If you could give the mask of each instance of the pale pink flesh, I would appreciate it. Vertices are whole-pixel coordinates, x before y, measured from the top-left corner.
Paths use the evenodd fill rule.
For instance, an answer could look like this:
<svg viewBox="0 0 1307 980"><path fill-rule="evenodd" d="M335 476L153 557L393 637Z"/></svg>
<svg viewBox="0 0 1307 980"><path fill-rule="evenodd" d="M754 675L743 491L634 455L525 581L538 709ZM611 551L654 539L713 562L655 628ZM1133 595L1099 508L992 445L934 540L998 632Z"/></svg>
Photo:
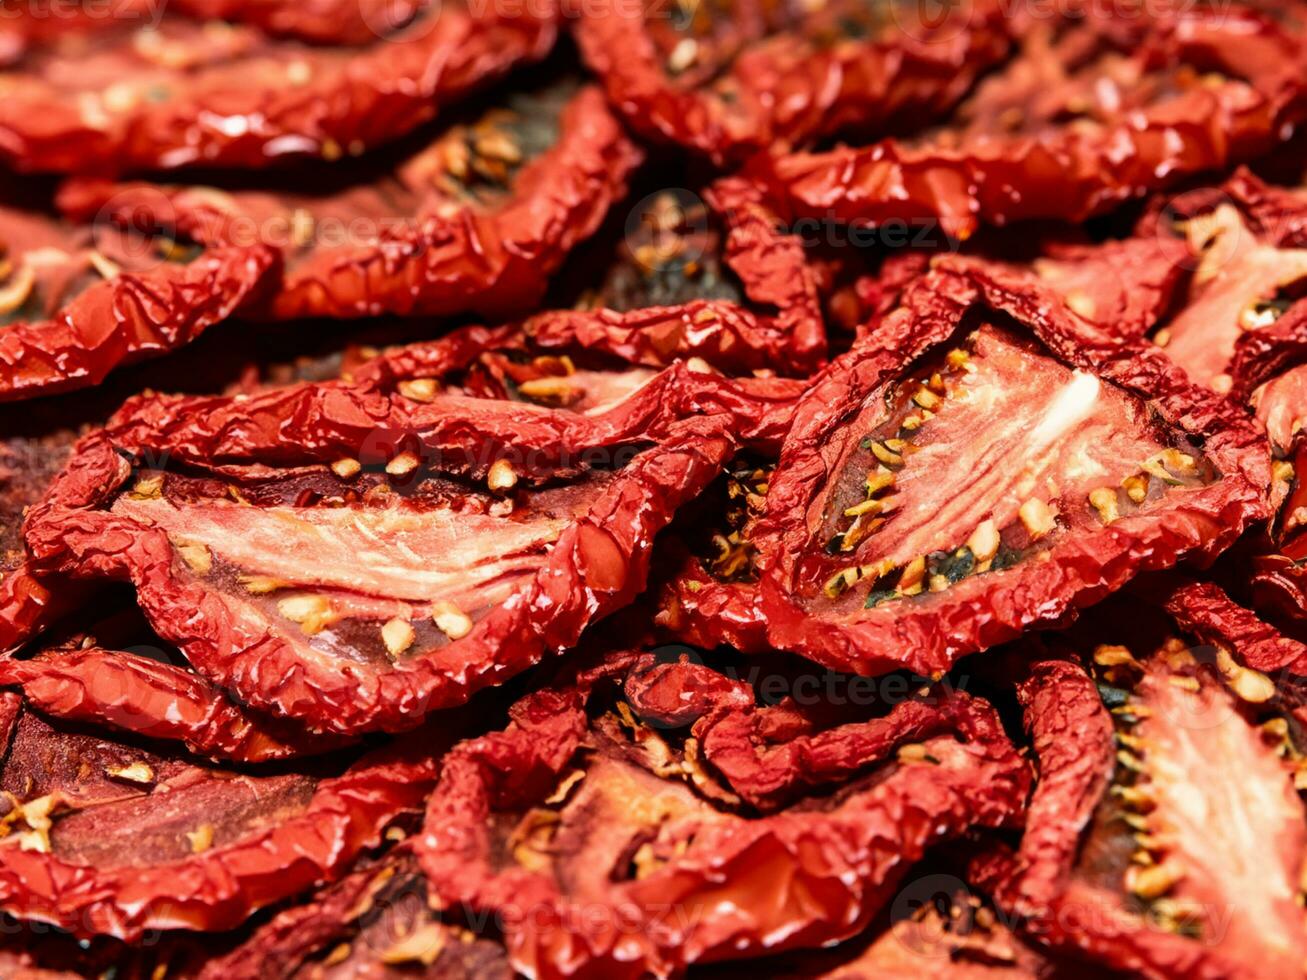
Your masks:
<svg viewBox="0 0 1307 980"><path fill-rule="evenodd" d="M1196 903L1205 909L1204 935L1213 943L1235 945L1269 977L1300 976L1307 953L1304 913L1296 901L1307 845L1307 815L1285 767L1261 733L1238 713L1229 693L1212 681L1195 693L1173 684L1166 670L1148 673L1137 688L1149 710L1134 729L1143 742L1148 785L1157 802L1149 832L1164 837L1166 855L1180 864L1186 874L1167 896Z"/></svg>
<svg viewBox="0 0 1307 980"><path fill-rule="evenodd" d="M1073 520L1090 518L1087 492L1101 486L1115 487L1163 447L1146 433L1147 411L1142 403L1089 374L1075 372L1053 359L1024 349L996 328L983 327L975 333L971 362L977 370L955 385L934 418L921 426L913 440L921 449L907 454L892 491L900 506L854 553L850 563L866 564L887 558L899 567L919 555L960 548L978 524L991 518L999 529L1018 520L1018 509L1027 499L1038 498ZM867 432L885 418L882 390L867 398L868 408L852 426L855 433ZM857 449L857 440L851 440L850 454Z"/></svg>
<svg viewBox="0 0 1307 980"><path fill-rule="evenodd" d="M579 370L567 377L568 383L584 391L583 399L571 407L575 410L590 414L597 414L623 401L641 388L659 372L652 369L635 368L619 372Z"/></svg>
<svg viewBox="0 0 1307 980"><path fill-rule="evenodd" d="M362 612L368 598L380 600L387 611L395 600L422 602L446 600L468 609L491 605L503 599L525 577L542 567L550 546L576 515L584 512L601 489L598 480L576 487L537 495L537 507L550 498L558 507L546 516L535 512L529 520L404 505L387 508L343 507L253 507L220 500L177 504L163 497L143 500L122 496L113 504L114 511L164 529L176 543L205 545L214 556L254 576L264 576L292 586L353 592L355 608Z"/></svg>
<svg viewBox="0 0 1307 980"><path fill-rule="evenodd" d="M1251 303L1272 300L1279 289L1307 276L1307 250L1296 249L1282 250L1258 241L1233 208L1227 205L1215 212L1210 223L1197 226L1210 244L1196 275L1192 301L1169 325L1170 338L1164 348L1168 357L1184 369L1195 383L1211 387L1226 373L1238 339L1244 330L1239 318Z"/></svg>

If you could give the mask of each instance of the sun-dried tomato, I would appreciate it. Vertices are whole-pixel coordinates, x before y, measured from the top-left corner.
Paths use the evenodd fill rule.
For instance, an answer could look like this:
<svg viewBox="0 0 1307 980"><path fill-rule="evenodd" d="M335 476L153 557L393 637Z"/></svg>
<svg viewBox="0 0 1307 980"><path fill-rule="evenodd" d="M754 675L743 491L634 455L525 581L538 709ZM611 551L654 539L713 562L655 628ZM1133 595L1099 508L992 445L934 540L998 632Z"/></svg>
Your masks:
<svg viewBox="0 0 1307 980"><path fill-rule="evenodd" d="M1140 224L1144 232L1180 251L1193 275L1173 314L1153 337L1194 381L1224 393L1238 387L1238 397L1246 397L1254 387L1274 375L1292 351L1296 324L1307 310L1289 316L1307 278L1307 249L1294 246L1287 193L1272 188L1243 171L1222 186L1195 189L1155 205ZM1306 197L1298 205L1298 219L1307 220Z"/></svg>
<svg viewBox="0 0 1307 980"><path fill-rule="evenodd" d="M753 533L768 637L778 648L796 651L836 669L872 674L906 667L924 675L947 669L959 655L980 650L1102 598L1140 571L1169 566L1185 556L1211 559L1265 512L1268 462L1257 430L1237 406L1191 384L1153 345L1106 336L1070 311L1029 277L969 259L942 260L906 293L901 308L820 376L801 401L769 486L764 513Z"/></svg>
<svg viewBox="0 0 1307 980"><path fill-rule="evenodd" d="M236 949L207 963L196 975L196 980L260 980L272 976L294 978L389 975L409 970L422 970L425 976L487 980L509 980L513 976L502 945L491 939L483 938L456 923L445 923L435 916L428 902L426 881L406 845L384 859L360 869L262 925Z"/></svg>
<svg viewBox="0 0 1307 980"><path fill-rule="evenodd" d="M1307 225L1307 196L1298 190L1268 185L1244 170L1219 186L1197 188L1152 209L1141 224L1158 236L1178 235L1194 271L1189 288L1176 312L1154 335L1155 340L1194 380L1249 404L1269 439L1273 459L1271 503L1276 514L1245 556L1252 569L1252 594L1259 606L1296 620L1302 618L1306 593L1299 564L1304 555L1300 541L1304 498L1297 472L1303 464L1299 421L1307 412L1307 319L1307 254L1300 230Z"/></svg>
<svg viewBox="0 0 1307 980"><path fill-rule="evenodd" d="M639 133L694 149L723 164L772 145L802 145L815 138L850 131L875 131L916 116L938 116L963 94L978 75L999 61L1010 48L1001 5L983 0L932 18L915 3L868 4L841 0L819 6L739 0L718 0L698 6L669 3L643 5L606 0L580 4L575 33L585 61L602 78L609 96Z"/></svg>
<svg viewBox="0 0 1307 980"><path fill-rule="evenodd" d="M170 13L146 28L131 18L95 22L28 46L12 64L0 114L0 156L17 170L98 173L191 166L257 168L290 158L316 158L330 162L395 139L434 117L445 106L520 63L545 56L557 34L557 10L548 4L433 4L406 26L389 21L384 12L374 35L342 25L357 45L313 46L270 38L252 25L199 22ZM311 6L296 6L291 32L313 33ZM238 3L252 22L275 23L277 3L266 5L267 21L259 16L259 3ZM356 16L366 21L376 4L357 5Z"/></svg>
<svg viewBox="0 0 1307 980"><path fill-rule="evenodd" d="M386 747L362 758L338 776L299 769L259 775L193 765L179 757L79 733L24 709L12 729L0 780L9 807L0 820L0 908L18 918L55 924L79 936L108 935L134 941L147 929L226 929L238 925L254 910L295 894L318 881L340 876L363 849L377 845L389 823L420 806L439 767L440 741L435 731L405 747Z"/></svg>
<svg viewBox="0 0 1307 980"><path fill-rule="evenodd" d="M1020 917L1027 934L1110 966L1148 977L1290 977L1300 973L1307 937L1298 898L1307 851L1307 814L1296 790L1285 718L1264 716L1276 686L1264 675L1236 663L1222 642L1207 646L1204 634L1134 600L1112 601L1102 614L1073 629L1070 644L1094 676L1070 659L1037 662L1019 688L1040 772L1020 850L1010 862L997 862L994 885L999 906ZM1186 601L1203 607L1213 597L1200 591ZM1218 600L1221 612L1229 613L1229 600Z"/></svg>
<svg viewBox="0 0 1307 980"><path fill-rule="evenodd" d="M217 247L202 251L176 251L166 261L152 243L104 229L90 229L58 222L35 211L0 207L0 393L1 402L96 384L117 366L174 349L188 342L253 298L275 260L275 252L262 245Z"/></svg>
<svg viewBox="0 0 1307 980"><path fill-rule="evenodd" d="M1258 692L1267 699L1273 694L1273 708L1299 726L1307 723L1307 644L1284 634L1249 610L1235 603L1218 587L1210 583L1183 582L1167 583L1164 591L1154 598L1187 634L1219 651L1217 665L1233 679L1241 680L1245 698L1252 692ZM1296 786L1307 785L1307 764L1299 750L1288 753L1295 769ZM1253 596L1258 596L1261 575L1255 575Z"/></svg>
<svg viewBox="0 0 1307 980"><path fill-rule="evenodd" d="M1272 471L1274 478L1271 499L1276 513L1266 528L1265 538L1250 556L1252 594L1259 607L1298 621L1307 616L1307 578L1304 525L1307 514L1307 486L1301 476L1307 469L1307 441L1301 436L1301 420L1307 407L1307 363L1298 363L1254 390L1252 400L1259 421L1265 428L1273 456ZM1258 345L1266 363L1282 360L1298 360L1307 350L1286 333L1295 330L1307 331L1297 325L1307 320L1307 303L1299 302L1271 330L1283 330L1284 344Z"/></svg>
<svg viewBox="0 0 1307 980"><path fill-rule="evenodd" d="M1125 44L1095 21L1036 19L1024 33L1022 53L995 75L984 80L945 125L917 137L822 152L759 156L752 168L772 189L786 214L855 223L935 218L951 236L965 237L982 224L1000 224L1031 217L1081 220L1200 172L1223 168L1267 151L1288 134L1303 112L1302 39L1264 15L1242 7L1198 7L1159 16L1146 37Z"/></svg>
<svg viewBox="0 0 1307 980"><path fill-rule="evenodd" d="M1043 255L1031 263L1032 270L1075 313L1103 330L1129 340L1139 339L1155 327L1171 307L1183 279L1184 262L1176 252L1150 236L1134 236L1091 243L1046 243Z"/></svg>
<svg viewBox="0 0 1307 980"><path fill-rule="evenodd" d="M302 182L284 191L231 191L90 180L70 182L60 193L60 206L82 221L98 215L129 226L164 227L203 244L262 242L279 247L283 269L265 302L243 309L246 315L288 319L310 316L357 317L381 314L519 313L533 307L568 252L598 227L611 205L625 194L627 177L641 157L597 92L563 80L531 95L515 95L474 122L452 125L414 155L364 182L332 183L317 189Z"/></svg>
<svg viewBox="0 0 1307 980"><path fill-rule="evenodd" d="M20 688L27 705L47 716L164 741L179 741L197 755L240 763L254 763L319 754L339 745L339 740L311 737L249 711L191 671L138 654L87 647L74 650L52 651L32 659L0 659L0 686Z"/></svg>
<svg viewBox="0 0 1307 980"><path fill-rule="evenodd" d="M583 296L583 305L606 309L542 313L523 325L534 344L562 353L606 353L636 364L662 364L672 357L694 356L729 374L754 371L802 374L816 366L825 351L825 333L819 302L819 277L797 239L779 234L755 187L727 178L709 190L710 213L693 197L668 191L648 196L637 228L629 229L598 289ZM725 642L741 649L765 649L765 630L756 610L748 535L741 510L747 481L750 500L765 492L761 467L769 468L790 421L792 404L782 383L750 381L754 394L771 402L760 428L743 434L754 451L729 465L729 507L714 494L710 503L701 502L663 538L658 589L665 592L658 617L665 634L708 648ZM725 230L710 219L723 215ZM687 548L690 541L709 545L705 548Z"/></svg>
<svg viewBox="0 0 1307 980"><path fill-rule="evenodd" d="M463 743L447 756L416 850L443 905L495 918L516 969L539 978L591 973L613 976L667 975L692 964L820 945L858 933L889 897L904 870L929 844L976 826L1004 826L1020 814L1030 777L989 705L960 693L940 694L899 704L886 716L823 728L793 703L755 709L749 687L687 662L656 666L639 657L625 669L533 694L513 708L510 728ZM603 675L623 682L620 697Z"/></svg>
<svg viewBox="0 0 1307 980"><path fill-rule="evenodd" d="M395 389L342 382L298 386L237 398L140 398L128 403L107 428L86 437L44 501L29 512L25 543L44 568L81 578L130 580L154 630L181 649L196 670L256 709L293 716L315 731L343 733L412 727L429 711L453 705L575 642L585 625L628 602L643 586L653 535L714 477L742 433L762 429L766 404L739 383L677 364L614 405L589 413L397 385Z"/></svg>
<svg viewBox="0 0 1307 980"><path fill-rule="evenodd" d="M1181 629L1201 642L1226 649L1239 664L1267 674L1278 674L1285 670L1298 674L1307 674L1307 646L1281 633L1254 613L1235 603L1216 585L1204 582L1168 581L1164 590L1157 599Z"/></svg>

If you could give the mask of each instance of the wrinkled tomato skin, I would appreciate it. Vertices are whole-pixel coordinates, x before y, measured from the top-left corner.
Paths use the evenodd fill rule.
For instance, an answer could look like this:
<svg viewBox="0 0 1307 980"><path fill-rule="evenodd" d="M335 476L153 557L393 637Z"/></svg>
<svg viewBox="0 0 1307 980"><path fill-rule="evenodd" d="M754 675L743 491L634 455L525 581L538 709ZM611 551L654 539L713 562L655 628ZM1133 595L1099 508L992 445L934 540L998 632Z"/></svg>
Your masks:
<svg viewBox="0 0 1307 980"><path fill-rule="evenodd" d="M1112 723L1091 678L1077 664L1048 660L1035 664L1017 690L1025 711L1026 726L1038 755L1040 777L1029 806L1026 829L1018 854L982 858L973 869L982 886L992 891L1000 908L1034 925L1040 941L1108 965L1150 977L1225 977L1230 965L1192 940L1144 927L1082 885L1068 882L1081 837L1110 778L1116 758Z"/></svg>
<svg viewBox="0 0 1307 980"><path fill-rule="evenodd" d="M389 823L420 806L438 770L439 751L432 753L427 745L402 750L389 746L363 758L341 776L320 781L302 814L252 832L237 841L178 860L152 866L97 867L65 860L54 854L23 850L14 842L0 848L0 907L17 916L54 924L83 939L103 934L135 943L148 929L196 929L214 931L237 927L257 909L293 895L320 880L339 877L359 853L378 844Z"/></svg>
<svg viewBox="0 0 1307 980"><path fill-rule="evenodd" d="M344 735L414 727L427 712L460 704L471 695L574 643L585 624L631 600L644 583L654 534L714 477L738 439L772 439L770 417L749 384L696 373L677 364L615 408L597 417L486 400L482 409L464 398L451 410L345 382L298 386L247 398L143 399L128 403L107 429L85 437L73 461L28 518L26 542L36 559L80 577L128 579L135 585L142 606L160 636L180 646L196 670L258 710L291 715L315 733ZM121 451L201 465L213 459L293 466L379 452L384 460L414 437L427 453L476 463L470 475L481 480L494 457L509 452L529 462L519 477L535 481L559 472L559 463L589 447L648 441L654 447L636 456L554 545L540 571L512 601L497 606L467 635L432 658L417 657L386 672L366 674L307 663L290 645L240 626L217 596L177 572L168 535L102 509L131 473Z"/></svg>
<svg viewBox="0 0 1307 980"><path fill-rule="evenodd" d="M1212 583L1177 580L1161 580L1157 600L1181 628L1203 642L1229 649L1239 662L1262 673L1273 674L1283 670L1300 675L1307 671L1307 645L1280 632L1251 611L1232 601L1220 587Z"/></svg>
<svg viewBox="0 0 1307 980"><path fill-rule="evenodd" d="M143 358L157 356L185 345L257 297L278 258L269 248L258 246L246 248L215 248L186 266L164 266L142 273L120 273L111 280L90 286L53 319L0 327L0 401L13 401L96 385L115 368Z"/></svg>
<svg viewBox="0 0 1307 980"><path fill-rule="evenodd" d="M579 911L552 877L517 867L494 871L486 823L498 809L528 806L541 799L583 742L588 724L584 710L596 678L583 678L577 686L541 691L516 705L510 728L462 744L448 758L415 848L434 890L447 900L500 915L511 960L518 970L540 977L672 975L697 961L707 962L827 943L855 933L891 894L903 861L917 858L925 841L973 824L1006 825L1019 814L1030 780L1024 764L1012 750L991 708L962 694L940 707L925 707L914 721L915 705L900 705L889 718L817 732L783 705L775 722L747 702L748 687L730 683L715 702L700 695L721 686L706 679L712 669L684 662L655 668L659 688L653 718L683 724L697 711L704 711L692 731L711 740L730 787L764 807L764 816L702 831L712 841L648 877L613 884L612 906L584 919L598 928L569 929ZM966 776L937 776L932 766L900 768L847 819L778 807L803 787L830 785L861 770L899 745L899 719L904 737L949 728L975 753ZM750 744L757 711L758 748L772 727L771 766L749 761L735 750ZM771 866L780 894L759 896L750 881L751 870ZM670 703L695 706L668 715L656 706ZM806 765L808 756L821 760L818 770ZM628 926L611 915L635 916ZM686 694L675 694L678 674Z"/></svg>
<svg viewBox="0 0 1307 980"><path fill-rule="evenodd" d="M137 734L148 738L181 742L195 755L243 764L262 763L323 753L341 746L342 740L310 737L250 712L201 677L183 669L134 654L91 647L52 653L37 658L0 660L0 685L19 689L29 706L55 718Z"/></svg>
<svg viewBox="0 0 1307 980"><path fill-rule="evenodd" d="M999 3L970 3L963 17L936 27L938 35L915 24L897 24L898 13L887 18L895 27L877 38L840 38L828 44L792 31L761 38L753 34L767 15L764 4L736 3L730 12L708 15L733 19L729 28L745 51L723 69L716 84L690 88L678 82L672 70L663 63L650 30L649 20L674 16L669 10L605 1L580 4L574 32L586 64L603 80L609 99L621 109L631 125L649 138L692 149L721 166L739 162L753 153L774 146L801 146L818 137L846 130L877 130L906 115L937 115L963 93L973 79L999 61L1009 49L1009 36Z"/></svg>
<svg viewBox="0 0 1307 980"><path fill-rule="evenodd" d="M657 623L671 638L707 649L728 645L746 653L763 653L770 649L765 620L762 613L757 585L752 582L722 582L704 569L699 558L682 553L679 569L663 589Z"/></svg>
<svg viewBox="0 0 1307 980"><path fill-rule="evenodd" d="M507 198L487 208L465 207L448 198L418 214L403 212L383 221L367 218L367 227L378 226L374 241L321 241L292 264L289 251L263 294L241 310L244 316L285 321L306 317L356 318L387 313L402 315L448 315L467 312L495 318L531 311L544 294L551 277L572 249L598 227L610 208L625 195L628 178L643 157L593 88L579 90L563 110L557 143L524 165L512 182ZM205 245L222 245L249 235L249 226L263 228L256 200L245 214L238 196L219 207L202 190L89 179L71 181L62 188L57 202L67 216L80 222L97 217L131 226L145 222L173 229Z"/></svg>
<svg viewBox="0 0 1307 980"><path fill-rule="evenodd" d="M1198 173L1223 169L1271 150L1305 109L1300 67L1304 56L1301 42L1267 18L1244 8L1225 11L1194 11L1160 22L1156 37L1143 47L1152 62L1176 61L1247 77L1248 84L1188 92L1183 99L1142 110L1083 136L1068 127L1039 137L993 137L954 149L904 145L892 139L860 148L843 147L824 152L758 155L748 171L771 188L782 214L862 224L935 219L953 236L965 239L980 226L1043 218L1082 221Z"/></svg>
<svg viewBox="0 0 1307 980"><path fill-rule="evenodd" d="M256 170L293 159L334 159L350 145L371 147L395 139L434 117L443 108L519 63L540 59L551 49L557 34L557 12L548 4L515 13L488 9L480 13L454 7L436 8L431 23L414 23L406 36L369 38L371 44L347 55L343 64L302 86L283 84L189 93L158 103L144 102L102 124L85 118L76 100L56 98L44 93L11 92L0 112L0 155L14 170L42 173L118 173L195 166Z"/></svg>
<svg viewBox="0 0 1307 980"><path fill-rule="evenodd" d="M311 0L306 4L287 0L179 0L169 8L197 21L223 21L254 26L270 36L294 38L315 44L367 45L389 29L399 29L409 22L427 5L419 0L403 0L388 7L380 0ZM10 58L16 58L32 46L104 26L105 9L62 10L56 18L39 9L22 8L11 11L2 31ZM155 14L148 0L115 0L107 8L112 19L148 21Z"/></svg>
<svg viewBox="0 0 1307 980"><path fill-rule="evenodd" d="M1244 527L1266 516L1269 461L1261 435L1236 405L1194 385L1151 344L1101 335L1027 278L974 259L943 260L906 295L901 313L823 371L799 404L767 497L767 506L754 538L759 550L761 604L769 640L778 648L796 651L834 669L873 675L905 667L925 676L948 669L958 657L1011 639L1036 622L1047 622L1101 599L1143 570L1169 567L1185 556L1210 560L1232 542ZM801 559L814 545L804 517L829 478L826 446L835 438L849 438L840 428L859 409L867 395L932 346L946 341L977 303L1010 316L1027 327L1057 357L1155 405L1165 420L1201 442L1224 478L1162 511L1130 541L1107 529L1080 535L1068 556L1009 569L986 590L950 604L947 592L931 597L932 606L900 608L892 621L833 623L806 612L794 597Z"/></svg>

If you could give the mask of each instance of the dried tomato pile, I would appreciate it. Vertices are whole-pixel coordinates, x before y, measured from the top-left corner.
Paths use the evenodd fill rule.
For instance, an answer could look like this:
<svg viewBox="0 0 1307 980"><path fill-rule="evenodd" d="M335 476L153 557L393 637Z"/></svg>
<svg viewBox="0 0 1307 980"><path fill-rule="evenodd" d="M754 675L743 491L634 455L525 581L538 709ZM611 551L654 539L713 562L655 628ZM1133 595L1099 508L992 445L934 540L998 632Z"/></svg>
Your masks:
<svg viewBox="0 0 1307 980"><path fill-rule="evenodd" d="M1307 477L1307 66L1307 5L1296 0L975 0L943 5L909 0L179 0L30 1L0 13L0 978L821 977L1303 978L1307 965Z"/></svg>

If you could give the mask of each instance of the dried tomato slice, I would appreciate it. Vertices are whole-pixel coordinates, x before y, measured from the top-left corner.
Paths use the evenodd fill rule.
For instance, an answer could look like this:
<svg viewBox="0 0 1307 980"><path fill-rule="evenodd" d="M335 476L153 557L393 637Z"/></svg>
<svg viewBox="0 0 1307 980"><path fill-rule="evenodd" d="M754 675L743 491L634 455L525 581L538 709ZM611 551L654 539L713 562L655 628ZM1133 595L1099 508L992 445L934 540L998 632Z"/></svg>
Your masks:
<svg viewBox="0 0 1307 980"><path fill-rule="evenodd" d="M240 924L252 911L295 894L317 881L338 877L363 849L377 845L388 824L421 804L438 769L439 737L429 732L434 744L382 748L359 760L341 775L322 776L307 770L260 775L196 766L176 757L75 732L24 710L12 730L0 782L9 802L0 843L0 908L19 918L54 923L78 936L104 934L135 941L147 929L226 929Z"/></svg>
<svg viewBox="0 0 1307 980"><path fill-rule="evenodd" d="M1036 20L1025 33L1021 55L981 85L940 130L906 141L886 140L863 147L759 157L751 169L772 187L786 214L847 222L881 224L888 220L937 219L949 234L965 238L981 224L1000 224L1027 218L1083 219L1199 172L1226 167L1269 150L1290 131L1302 108L1302 39L1263 15L1244 7L1196 8L1158 17L1147 37L1125 44L1096 22Z"/></svg>
<svg viewBox="0 0 1307 980"><path fill-rule="evenodd" d="M1186 634L1155 607L1147 611L1137 603L1117 605L1077 631L1076 648L1083 651L1095 677L1070 660L1037 663L1019 689L1041 770L1019 854L996 884L999 905L1024 917L1029 933L1112 966L1145 976L1291 976L1300 971L1307 938L1297 897L1307 848L1307 815L1284 759L1285 721L1261 713L1274 686L1269 679L1234 662L1225 646L1191 646Z"/></svg>
<svg viewBox="0 0 1307 980"><path fill-rule="evenodd" d="M1249 610L1231 601L1221 589L1209 583L1183 582L1168 583L1164 592L1154 598L1186 633L1218 650L1217 665L1242 699L1273 708L1293 729L1294 739L1284 745L1284 753L1292 765L1296 787L1307 787L1307 764L1298 748L1297 727L1307 723L1307 644L1280 632ZM1265 575L1261 571L1254 575L1254 598L1258 598ZM1274 721L1270 725L1277 733L1283 728L1284 722Z"/></svg>
<svg viewBox="0 0 1307 980"><path fill-rule="evenodd" d="M616 699L607 679L585 674L577 685L543 690L517 704L508 729L463 743L448 755L416 849L434 890L445 906L497 917L513 967L529 975L551 977L589 971L613 977L680 972L689 964L822 944L857 933L888 898L904 869L928 844L976 825L1004 825L1021 811L1029 776L989 705L961 694L941 695L937 703L907 702L880 718L823 728L790 704L755 710L750 689L704 666L637 661L617 676L626 692ZM918 724L897 735L903 715L920 715ZM765 747L766 762L751 755Z"/></svg>
<svg viewBox="0 0 1307 980"><path fill-rule="evenodd" d="M291 978L398 975L414 969L426 976L449 978L511 978L513 974L502 946L461 926L440 921L429 907L426 881L406 845L382 860L356 871L313 896L310 900L280 913L236 949L207 963L197 974L197 980L259 980L271 976Z"/></svg>
<svg viewBox="0 0 1307 980"><path fill-rule="evenodd" d="M731 302L710 300L621 312L610 309L550 311L536 314L519 324L492 328L474 326L455 330L434 341L413 343L380 351L361 349L347 356L341 370L353 382L416 399L431 399L439 392L515 401L591 414L618 404L654 379L659 369L683 360L694 375L744 375L736 382L756 406L738 414L753 416L736 434L742 442L778 446L804 382L772 377L775 371L799 370L824 348L824 335L813 288L800 266L796 277L805 280L804 295L775 319ZM739 264L756 275L745 281L770 298L762 261L752 265L746 258ZM783 257L765 264L778 277L787 271L786 259L794 257L787 248Z"/></svg>
<svg viewBox="0 0 1307 980"><path fill-rule="evenodd" d="M1182 257L1152 236L1132 236L1092 243L1046 243L1043 256L1031 262L1031 269L1073 312L1100 328L1128 340L1139 339L1155 328L1172 306L1184 278L1185 264Z"/></svg>
<svg viewBox="0 0 1307 980"><path fill-rule="evenodd" d="M1302 298L1307 284L1307 252L1299 233L1307 220L1307 196L1298 190L1267 185L1245 170L1218 187L1197 188L1153 210L1143 222L1162 236L1168 223L1182 235L1195 269L1186 302L1154 338L1195 380L1250 404L1269 440L1273 458L1272 504L1276 514L1247 557L1252 569L1252 594L1258 606L1293 619L1300 619L1307 594L1301 581L1303 495L1297 473L1303 463L1299 421L1307 404L1307 302Z"/></svg>
<svg viewBox="0 0 1307 980"><path fill-rule="evenodd" d="M399 137L434 117L445 105L521 62L540 58L553 46L558 14L551 4L506 8L447 2L430 6L412 22L389 35L384 21L363 45L313 46L270 38L254 27L168 16L145 28L129 19L60 33L45 44L31 44L11 66L0 116L0 156L16 170L64 172L116 172L196 166L257 168L293 157L316 157L330 162ZM297 18L303 25L313 20L306 7ZM259 5L238 4L250 13ZM374 5L357 7L360 17Z"/></svg>
<svg viewBox="0 0 1307 980"><path fill-rule="evenodd" d="M181 741L192 754L239 763L257 763L323 753L342 744L339 739L307 736L273 720L256 715L190 671L134 653L87 647L74 650L51 651L32 659L0 659L0 686L19 688L28 706L50 717L164 741Z"/></svg>
<svg viewBox="0 0 1307 980"><path fill-rule="evenodd" d="M1303 526L1307 513L1303 510L1305 486L1300 474L1307 471L1306 444L1301 436L1300 423L1307 400L1307 365L1298 364L1256 389L1251 399L1259 421L1266 430L1273 456L1272 502L1277 512L1267 528L1266 540L1250 558L1252 574L1252 593L1258 606L1293 620L1301 620L1307 613L1307 579L1304 572ZM1296 330L1307 314L1307 304L1300 302L1273 329ZM1298 358L1298 342L1286 337L1287 357ZM1274 345L1263 346L1268 361L1281 359Z"/></svg>
<svg viewBox="0 0 1307 980"><path fill-rule="evenodd" d="M642 587L653 535L714 476L734 445L733 431L757 427L762 404L742 385L677 364L613 407L590 414L515 402L332 382L232 398L141 398L129 403L106 429L87 436L45 500L28 515L26 545L43 564L75 577L129 579L154 630L181 649L195 669L259 710L293 716L313 731L343 733L412 727L430 710L448 707L575 642L584 625L628 602Z"/></svg>
<svg viewBox="0 0 1307 980"><path fill-rule="evenodd" d="M1000 4L983 2L933 18L911 3L870 4L838 1L818 7L736 0L694 6L659 4L643 7L609 1L580 4L575 33L586 64L602 78L610 99L641 134L697 150L721 164L774 144L791 145L843 131L881 128L914 115L937 116L966 91L974 79L1005 56L1010 43Z"/></svg>
<svg viewBox="0 0 1307 980"><path fill-rule="evenodd" d="M597 92L563 80L530 95L515 95L474 122L452 125L415 154L366 182L270 191L225 191L91 180L70 182L60 193L60 206L83 221L97 214L128 225L169 228L201 243L264 242L280 248L284 268L266 303L243 312L285 320L308 316L357 317L380 314L520 313L542 297L549 278L574 245L594 231L613 203L625 194L627 177L641 157Z"/></svg>
<svg viewBox="0 0 1307 980"><path fill-rule="evenodd" d="M906 294L901 309L821 376L801 401L767 493L766 510L752 538L758 550L762 609L771 642L837 669L873 674L906 667L924 676L947 669L958 656L991 646L1103 597L1141 570L1170 566L1183 557L1212 558L1266 511L1267 462L1257 430L1236 406L1193 385L1151 345L1102 335L1025 276L969 259L942 260Z"/></svg>
<svg viewBox="0 0 1307 980"><path fill-rule="evenodd" d="M116 367L184 345L255 296L276 256L265 246L215 247L197 255L177 252L173 261L165 261L150 244L104 229L93 230L56 221L35 211L0 206L0 398L2 402L96 384Z"/></svg>
<svg viewBox="0 0 1307 980"><path fill-rule="evenodd" d="M1197 382L1223 393L1233 390L1237 374L1242 397L1274 372L1273 356L1281 359L1288 350L1285 339L1295 334L1295 323L1304 313L1285 318L1307 284L1307 249L1283 242L1286 218L1283 211L1273 217L1261 212L1257 201L1270 197L1271 189L1246 172L1219 188L1205 188L1180 195L1145 220L1161 238L1167 221L1182 237L1194 270L1187 294L1175 315L1155 334L1155 341ZM1306 198L1299 205L1300 218L1307 219ZM1276 210L1286 207L1282 199Z"/></svg>

